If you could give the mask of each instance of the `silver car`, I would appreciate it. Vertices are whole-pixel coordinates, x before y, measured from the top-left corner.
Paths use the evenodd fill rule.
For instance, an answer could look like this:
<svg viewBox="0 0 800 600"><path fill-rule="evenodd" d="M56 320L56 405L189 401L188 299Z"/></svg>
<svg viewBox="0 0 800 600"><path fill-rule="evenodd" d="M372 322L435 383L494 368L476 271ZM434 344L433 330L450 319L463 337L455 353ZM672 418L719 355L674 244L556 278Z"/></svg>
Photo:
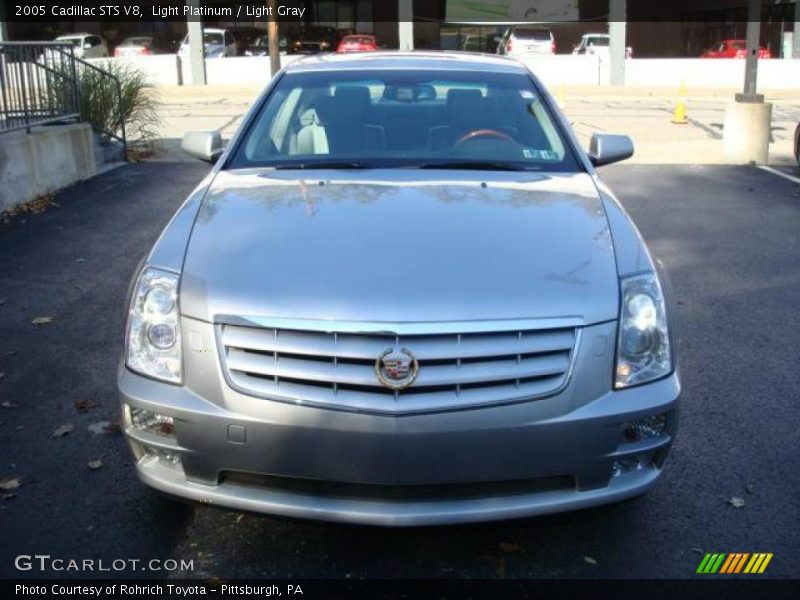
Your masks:
<svg viewBox="0 0 800 600"><path fill-rule="evenodd" d="M513 518L585 508L639 496L656 484L676 430L679 392L674 327L667 280L625 211L597 176L594 167L629 157L634 150L627 136L596 135L587 154L541 82L518 61L494 56L378 53L312 57L292 63L272 80L224 151L218 132L194 132L183 138L184 150L215 165L171 220L133 278L124 355L118 381L126 433L140 478L151 487L178 497L233 509L326 520L394 526L413 526Z"/></svg>

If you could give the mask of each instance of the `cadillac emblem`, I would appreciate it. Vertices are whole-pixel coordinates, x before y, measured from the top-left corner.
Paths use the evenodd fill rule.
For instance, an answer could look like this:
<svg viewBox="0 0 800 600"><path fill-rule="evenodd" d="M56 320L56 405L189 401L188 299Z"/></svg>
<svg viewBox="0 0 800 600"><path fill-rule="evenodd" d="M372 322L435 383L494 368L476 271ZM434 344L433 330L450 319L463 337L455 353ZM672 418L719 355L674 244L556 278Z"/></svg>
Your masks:
<svg viewBox="0 0 800 600"><path fill-rule="evenodd" d="M397 390L405 389L414 383L419 371L419 365L415 356L408 350L404 348L397 351L393 348L389 348L383 352L376 360L375 365L375 371L377 379L381 384L390 389Z"/></svg>

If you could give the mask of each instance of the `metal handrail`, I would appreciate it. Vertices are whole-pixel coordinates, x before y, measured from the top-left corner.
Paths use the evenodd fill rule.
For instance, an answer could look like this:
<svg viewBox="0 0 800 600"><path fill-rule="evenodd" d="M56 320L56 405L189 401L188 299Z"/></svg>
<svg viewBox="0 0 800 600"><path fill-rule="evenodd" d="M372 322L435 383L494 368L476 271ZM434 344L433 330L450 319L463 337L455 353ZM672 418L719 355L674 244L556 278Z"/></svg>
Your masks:
<svg viewBox="0 0 800 600"><path fill-rule="evenodd" d="M63 121L80 119L80 108L76 77L70 73L70 65L74 65L74 47L68 43L44 43L0 42L0 133L24 129L30 131L31 126ZM72 94L55 96L52 92L55 86L68 86ZM49 52L53 58L48 65L40 59Z"/></svg>
<svg viewBox="0 0 800 600"><path fill-rule="evenodd" d="M81 112L80 83L80 69L89 69L113 80L117 98L117 113L109 126L92 125L101 133L122 143L123 156L127 157L127 142L123 109L121 82L118 77L90 63L75 56L73 44L54 42L4 42L0 43L0 134L24 129L29 132L32 126L68 121L88 120Z"/></svg>
<svg viewBox="0 0 800 600"><path fill-rule="evenodd" d="M127 158L127 143L125 125L125 120L123 112L121 83L118 77L88 62L81 59L75 58L75 62L85 68L91 69L114 81L115 86L117 93L117 108L118 127L121 134L117 134L116 131L104 130L102 133L121 142L123 146L123 156Z"/></svg>

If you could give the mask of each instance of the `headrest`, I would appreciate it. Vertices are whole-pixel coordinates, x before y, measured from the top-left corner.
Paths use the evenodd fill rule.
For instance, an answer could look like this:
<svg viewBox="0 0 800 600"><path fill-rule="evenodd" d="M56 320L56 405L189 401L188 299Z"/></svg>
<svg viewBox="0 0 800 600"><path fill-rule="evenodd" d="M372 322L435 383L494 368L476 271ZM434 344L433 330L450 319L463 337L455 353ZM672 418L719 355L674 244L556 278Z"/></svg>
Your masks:
<svg viewBox="0 0 800 600"><path fill-rule="evenodd" d="M370 100L370 93L368 88L364 86L340 86L336 88L334 97L343 101L351 102L356 105L361 109L365 109L368 107Z"/></svg>
<svg viewBox="0 0 800 600"><path fill-rule="evenodd" d="M451 122L468 123L476 121L486 117L485 112L491 110L489 99L482 97L480 90L474 89L449 89L447 95L447 107Z"/></svg>
<svg viewBox="0 0 800 600"><path fill-rule="evenodd" d="M337 95L320 98L316 104L316 112L323 126L344 124L349 125L357 125L363 122L368 104L368 98L364 98L362 93L355 89L351 91L337 90Z"/></svg>

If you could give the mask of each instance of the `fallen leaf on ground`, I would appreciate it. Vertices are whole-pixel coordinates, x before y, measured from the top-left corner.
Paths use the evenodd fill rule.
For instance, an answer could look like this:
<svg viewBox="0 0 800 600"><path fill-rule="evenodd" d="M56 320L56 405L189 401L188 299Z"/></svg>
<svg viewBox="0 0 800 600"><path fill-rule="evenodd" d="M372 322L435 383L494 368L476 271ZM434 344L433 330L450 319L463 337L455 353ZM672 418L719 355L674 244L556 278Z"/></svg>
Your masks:
<svg viewBox="0 0 800 600"><path fill-rule="evenodd" d="M4 372L0 372L0 380L1 380L5 377L5 373Z"/></svg>
<svg viewBox="0 0 800 600"><path fill-rule="evenodd" d="M79 258L74 261L77 263L81 263L85 262L85 259L83 258Z"/></svg>
<svg viewBox="0 0 800 600"><path fill-rule="evenodd" d="M88 429L93 433L98 434L109 434L116 433L119 429L119 424L115 422L104 421L100 421L89 425Z"/></svg>
<svg viewBox="0 0 800 600"><path fill-rule="evenodd" d="M74 402L75 408L80 412L87 412L93 408L99 405L89 400L83 399L79 399Z"/></svg>
<svg viewBox="0 0 800 600"><path fill-rule="evenodd" d="M17 408L18 405L9 401L2 401L4 402L0 403L0 407L4 409L8 409Z"/></svg>
<svg viewBox="0 0 800 600"><path fill-rule="evenodd" d="M753 484L748 483L748 484L745 485L745 489L748 494L753 494L755 488Z"/></svg>
<svg viewBox="0 0 800 600"><path fill-rule="evenodd" d="M502 552L508 553L512 553L523 552L524 550L520 545L516 543L504 542L500 542L499 547Z"/></svg>
<svg viewBox="0 0 800 600"><path fill-rule="evenodd" d="M102 460L97 459L99 460L93 460L88 462L87 465L91 470L95 470L100 469L103 465L103 464Z"/></svg>
<svg viewBox="0 0 800 600"><path fill-rule="evenodd" d="M71 423L67 423L61 425L54 430L52 436L55 437L62 437L68 434L73 431L74 427Z"/></svg>
<svg viewBox="0 0 800 600"><path fill-rule="evenodd" d="M36 317L30 321L34 325L41 325L51 323L53 320L53 318L48 316L39 316L41 317Z"/></svg>
<svg viewBox="0 0 800 600"><path fill-rule="evenodd" d="M691 550L699 554L704 554L704 550L701 548L696 547L692 547Z"/></svg>
<svg viewBox="0 0 800 600"><path fill-rule="evenodd" d="M732 507L737 508L741 508L745 506L745 502L742 498L734 496L727 500L727 503L731 505Z"/></svg>
<svg viewBox="0 0 800 600"><path fill-rule="evenodd" d="M598 565L597 560L589 556L584 556L583 559L586 563L593 565Z"/></svg>
<svg viewBox="0 0 800 600"><path fill-rule="evenodd" d="M0 490L8 492L18 489L21 485L21 478L17 476L15 477L8 477L0 480Z"/></svg>
<svg viewBox="0 0 800 600"><path fill-rule="evenodd" d="M16 493L11 492L9 493L5 493L0 496L0 497L3 501L12 499L16 497Z"/></svg>

